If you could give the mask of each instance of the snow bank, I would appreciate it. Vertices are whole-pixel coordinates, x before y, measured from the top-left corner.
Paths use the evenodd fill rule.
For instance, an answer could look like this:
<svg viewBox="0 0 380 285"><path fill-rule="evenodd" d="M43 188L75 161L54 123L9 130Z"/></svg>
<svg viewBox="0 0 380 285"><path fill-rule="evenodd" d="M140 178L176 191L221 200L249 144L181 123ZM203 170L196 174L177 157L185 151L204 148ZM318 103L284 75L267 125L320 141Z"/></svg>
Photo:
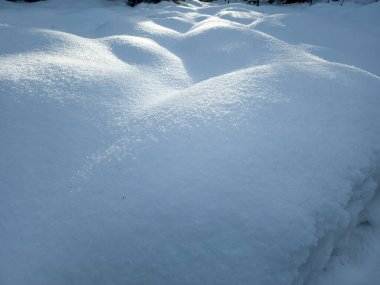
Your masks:
<svg viewBox="0 0 380 285"><path fill-rule="evenodd" d="M332 52L324 57L310 48L311 42L278 32L281 28L293 31L306 20L325 19L327 12L321 8L312 16L310 10L266 7L257 8L244 5L185 7L163 4L154 7L142 5L133 10L109 3L105 6L68 8L63 11L58 1L48 1L32 7L26 4L0 3L0 50L0 196L0 284L302 284L314 282L338 250L366 216L372 225L378 225L378 213L369 204L377 203L380 135L380 72L371 53L356 68L344 57L332 61L330 57L338 53L335 39L327 42L324 48ZM367 31L360 37L368 43L380 44ZM358 27L350 32L354 37L362 30ZM323 28L329 37L335 30ZM288 21L295 10L298 16ZM87 21L78 28L83 16ZM40 20L33 27L35 16Z"/></svg>

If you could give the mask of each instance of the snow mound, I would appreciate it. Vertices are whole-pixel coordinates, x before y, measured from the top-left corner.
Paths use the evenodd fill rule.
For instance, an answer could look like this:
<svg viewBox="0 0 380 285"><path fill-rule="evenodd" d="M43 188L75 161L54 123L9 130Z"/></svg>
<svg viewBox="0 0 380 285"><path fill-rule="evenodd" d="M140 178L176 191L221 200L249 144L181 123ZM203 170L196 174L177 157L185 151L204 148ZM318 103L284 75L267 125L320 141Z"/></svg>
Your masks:
<svg viewBox="0 0 380 285"><path fill-rule="evenodd" d="M0 283L5 284L275 284L306 284L314 281L331 262L338 251L365 220L378 227L378 211L373 210L379 195L380 108L380 70L363 58L357 68L342 58L330 60L337 53L335 41L328 41L325 48L332 52L324 54L305 48L315 43L280 35L277 29L295 30L301 22L292 23L275 8L257 8L238 4L223 6L198 5L183 7L165 3L147 9L144 4L134 10L110 4L91 9L83 3L70 9L56 0L36 5L29 19L29 5L1 3L0 48L0 217ZM78 13L89 20L84 28L76 28L72 19L78 19ZM297 10L301 19L314 20L307 11ZM38 26L33 27L34 14L40 14ZM361 38L379 44L368 33ZM104 26L92 15L103 15ZM318 15L323 19L325 11L321 8Z"/></svg>

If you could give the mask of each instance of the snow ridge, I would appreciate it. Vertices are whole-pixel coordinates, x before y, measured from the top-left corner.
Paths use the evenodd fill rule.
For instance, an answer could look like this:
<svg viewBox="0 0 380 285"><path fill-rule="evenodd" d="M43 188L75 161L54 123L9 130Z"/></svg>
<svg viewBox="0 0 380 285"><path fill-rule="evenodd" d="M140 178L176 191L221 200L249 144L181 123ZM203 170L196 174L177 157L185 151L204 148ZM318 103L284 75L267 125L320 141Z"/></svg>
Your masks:
<svg viewBox="0 0 380 285"><path fill-rule="evenodd" d="M240 4L214 6L197 3L185 7L162 3L153 8L142 5L132 10L110 3L92 6L96 1L80 2L70 7L53 0L31 6L11 3L0 4L0 89L0 157L0 217L0 274L0 283L5 284L281 284L317 284L326 281L340 250L348 253L347 240L352 240L363 223L377 229L378 213L373 209L379 196L380 95L380 69L372 54L380 45L373 32L352 5L343 11L320 4L310 8L274 7L252 7ZM352 36L374 47L351 59L357 50L348 45L343 56L338 56L341 45L326 26L342 22L342 18L355 21L337 28L346 42ZM316 34L311 40L298 29L305 21ZM352 28L356 21L361 23L365 33ZM337 16L325 17L333 11Z"/></svg>

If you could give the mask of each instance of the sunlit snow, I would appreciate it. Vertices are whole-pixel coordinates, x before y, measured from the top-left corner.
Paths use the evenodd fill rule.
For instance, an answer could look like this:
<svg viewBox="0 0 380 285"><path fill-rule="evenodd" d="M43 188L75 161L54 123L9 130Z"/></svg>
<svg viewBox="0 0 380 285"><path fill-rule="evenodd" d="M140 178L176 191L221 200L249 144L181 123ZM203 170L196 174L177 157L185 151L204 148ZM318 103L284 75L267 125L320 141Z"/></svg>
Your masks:
<svg viewBox="0 0 380 285"><path fill-rule="evenodd" d="M215 3L209 4L193 1L181 6L166 2L155 5L141 4L132 9L119 1L91 0L48 0L34 4L0 1L0 285L81 284L236 284L283 285L375 284L380 278L380 194L378 185L380 176L380 2L362 6L349 1L343 6L335 2L329 4L277 6Z"/></svg>

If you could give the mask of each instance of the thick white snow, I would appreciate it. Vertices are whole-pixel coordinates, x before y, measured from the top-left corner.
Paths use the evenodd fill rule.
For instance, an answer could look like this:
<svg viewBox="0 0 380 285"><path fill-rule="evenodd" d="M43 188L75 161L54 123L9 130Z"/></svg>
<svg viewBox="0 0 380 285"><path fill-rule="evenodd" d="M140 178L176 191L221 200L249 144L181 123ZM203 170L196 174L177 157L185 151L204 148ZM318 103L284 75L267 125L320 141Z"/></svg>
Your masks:
<svg viewBox="0 0 380 285"><path fill-rule="evenodd" d="M343 6L331 4L256 7L243 4L213 5L191 2L184 6L165 3L128 8L117 1L48 1L31 4L0 2L0 284L258 284L262 285L295 284L376 284L380 262L379 170L380 146L380 33L380 3L363 6L351 3Z"/></svg>

